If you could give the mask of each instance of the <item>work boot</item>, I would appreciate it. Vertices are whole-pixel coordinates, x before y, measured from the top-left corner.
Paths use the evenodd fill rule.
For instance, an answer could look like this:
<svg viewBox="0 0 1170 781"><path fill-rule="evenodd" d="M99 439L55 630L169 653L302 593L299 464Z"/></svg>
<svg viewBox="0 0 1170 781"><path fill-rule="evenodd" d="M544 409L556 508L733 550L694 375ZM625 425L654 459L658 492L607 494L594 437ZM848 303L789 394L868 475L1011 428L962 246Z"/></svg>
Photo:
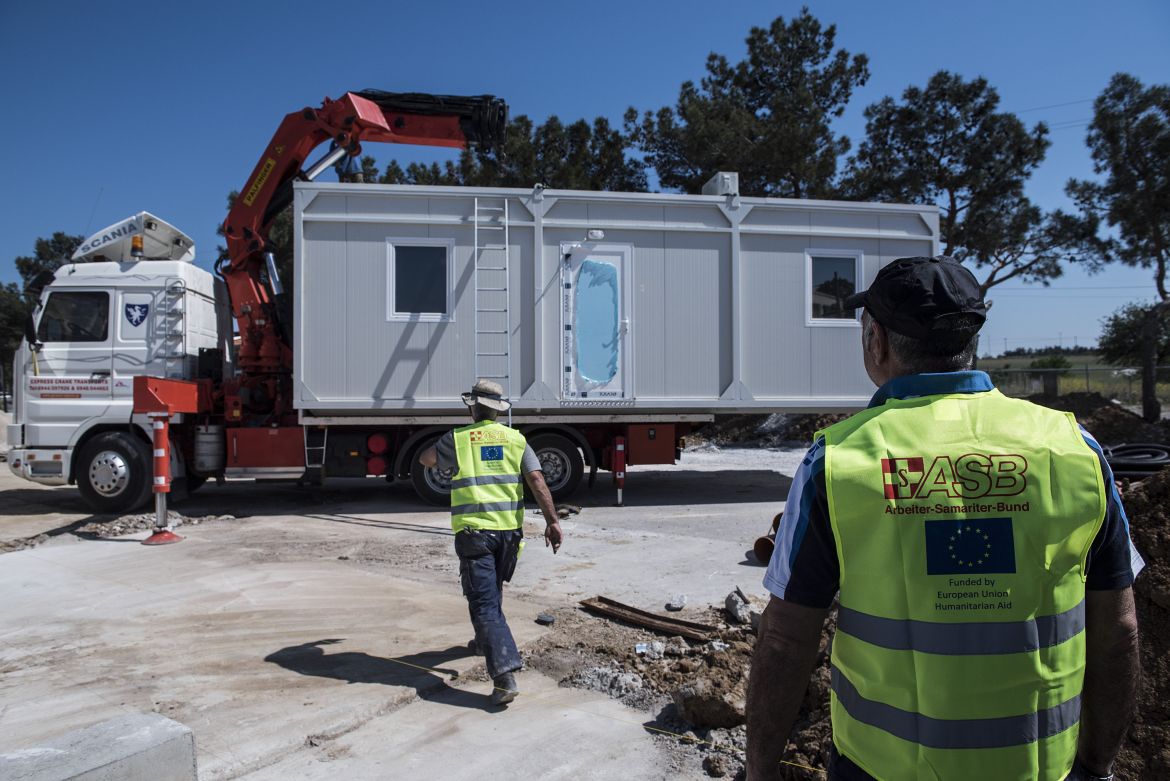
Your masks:
<svg viewBox="0 0 1170 781"><path fill-rule="evenodd" d="M515 678L512 672L508 672L494 678L493 681L494 687L490 697L490 701L491 705L495 706L507 704L514 700L519 693Z"/></svg>

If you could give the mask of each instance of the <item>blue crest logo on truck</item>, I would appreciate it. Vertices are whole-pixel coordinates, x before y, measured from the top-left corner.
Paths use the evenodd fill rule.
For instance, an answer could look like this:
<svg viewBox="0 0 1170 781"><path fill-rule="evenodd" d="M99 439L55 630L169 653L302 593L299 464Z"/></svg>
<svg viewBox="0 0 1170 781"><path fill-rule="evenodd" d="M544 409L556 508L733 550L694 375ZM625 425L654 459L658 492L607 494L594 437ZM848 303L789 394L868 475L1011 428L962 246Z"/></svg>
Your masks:
<svg viewBox="0 0 1170 781"><path fill-rule="evenodd" d="M142 324L147 318L149 311L149 304L125 304L125 316L130 325L136 327Z"/></svg>

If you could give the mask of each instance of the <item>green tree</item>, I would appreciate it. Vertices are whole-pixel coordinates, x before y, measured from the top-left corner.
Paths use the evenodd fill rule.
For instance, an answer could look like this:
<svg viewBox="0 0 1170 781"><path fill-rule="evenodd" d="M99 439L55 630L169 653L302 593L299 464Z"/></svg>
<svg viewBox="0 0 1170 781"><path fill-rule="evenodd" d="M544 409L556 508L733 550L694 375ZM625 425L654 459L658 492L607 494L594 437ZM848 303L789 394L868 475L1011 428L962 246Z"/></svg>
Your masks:
<svg viewBox="0 0 1170 781"><path fill-rule="evenodd" d="M69 261L75 251L85 240L85 236L68 234L59 231L53 233L50 238L36 238L33 256L19 256L13 261L26 287L39 274L44 271L53 271Z"/></svg>
<svg viewBox="0 0 1170 781"><path fill-rule="evenodd" d="M707 73L697 87L692 81L682 83L676 105L641 114L631 107L625 115L626 132L642 150L664 186L698 194L703 184L719 170L737 171L742 195L803 198L831 196L839 158L849 150L848 138L833 134L830 121L842 114L854 89L865 84L869 76L867 58L835 47L836 26L824 26L805 8L790 22L779 16L768 28L753 27L746 40L747 57L732 65L725 56L712 52L706 62Z"/></svg>
<svg viewBox="0 0 1170 781"><path fill-rule="evenodd" d="M1043 122L1028 129L1015 115L999 111L999 93L982 78L967 81L957 74L939 70L924 87L908 86L899 102L889 96L865 109L866 134L850 164L841 190L848 198L938 205L944 253L985 271L981 284L985 290L1011 279L1045 282L1060 275L1062 261L1078 257L1070 234L1079 235L1080 222L1060 213L1045 214L1022 193L1027 180L1043 160L1050 142Z"/></svg>
<svg viewBox="0 0 1170 781"><path fill-rule="evenodd" d="M12 394L12 370L14 355L24 337L24 328L28 310L28 306L21 294L20 288L14 283L0 284L0 380L0 395L6 398L0 408L8 410L7 394Z"/></svg>
<svg viewBox="0 0 1170 781"><path fill-rule="evenodd" d="M1170 304L1170 293L1167 289L1167 268L1170 258L1170 84L1146 87L1130 74L1118 73L1095 102L1094 115L1086 139L1099 181L1069 180L1067 191L1081 207L1084 222L1094 228L1103 223L1109 231L1092 242L1100 265L1116 262L1153 270L1158 303L1146 309L1140 336L1143 418L1152 422L1160 418L1161 406L1156 394L1156 369L1159 351L1159 333Z"/></svg>
<svg viewBox="0 0 1170 781"><path fill-rule="evenodd" d="M1142 362L1142 331L1155 306L1132 303L1123 306L1102 320L1102 330L1097 342L1102 360L1113 365L1131 366ZM1170 360L1170 312L1163 310L1152 313L1157 326L1155 345L1156 364Z"/></svg>
<svg viewBox="0 0 1170 781"><path fill-rule="evenodd" d="M379 181L386 183L527 188L539 183L551 188L620 191L645 191L647 187L644 164L629 155L630 141L602 116L590 123L582 119L567 125L554 115L538 126L525 114L510 119L503 148L490 150L463 150L458 161L427 165L411 163L404 170L396 159L389 163Z"/></svg>

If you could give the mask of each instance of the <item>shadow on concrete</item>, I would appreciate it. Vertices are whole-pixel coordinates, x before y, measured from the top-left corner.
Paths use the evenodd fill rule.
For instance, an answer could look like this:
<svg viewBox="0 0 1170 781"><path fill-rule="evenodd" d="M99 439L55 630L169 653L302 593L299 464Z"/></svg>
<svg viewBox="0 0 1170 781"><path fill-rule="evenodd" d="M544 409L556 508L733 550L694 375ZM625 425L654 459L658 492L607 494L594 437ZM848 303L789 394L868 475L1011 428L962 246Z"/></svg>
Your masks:
<svg viewBox="0 0 1170 781"><path fill-rule="evenodd" d="M502 708L490 705L487 693L475 693L451 686L447 681L456 679L459 674L456 670L438 666L471 655L466 646L454 646L442 651L432 651L391 658L376 657L362 652L345 651L332 654L326 653L323 646L339 643L342 639L324 639L281 649L267 656L264 660L303 675L335 679L351 683L369 683L414 688L420 699L453 706L493 712Z"/></svg>
<svg viewBox="0 0 1170 781"><path fill-rule="evenodd" d="M771 470L733 470L711 471L688 470L652 471L648 468L643 473L631 468L627 473L623 499L624 506L639 507L750 503L785 502L792 478ZM608 473L600 473L592 490L583 486L566 501L584 506L611 506L616 501L616 490Z"/></svg>
<svg viewBox="0 0 1170 781"><path fill-rule="evenodd" d="M305 517L319 520L393 531L400 531L431 534L439 536L454 537L454 533L452 529L421 524L363 517L338 513L305 513Z"/></svg>
<svg viewBox="0 0 1170 781"><path fill-rule="evenodd" d="M45 513L74 513L90 515L90 511L75 488L59 487L40 487L36 488L21 488L11 489L0 492L0 516L31 515Z"/></svg>
<svg viewBox="0 0 1170 781"><path fill-rule="evenodd" d="M760 561L752 548L744 552L744 560L738 563L741 566L754 566L758 567L763 566L767 566L768 562L766 561Z"/></svg>

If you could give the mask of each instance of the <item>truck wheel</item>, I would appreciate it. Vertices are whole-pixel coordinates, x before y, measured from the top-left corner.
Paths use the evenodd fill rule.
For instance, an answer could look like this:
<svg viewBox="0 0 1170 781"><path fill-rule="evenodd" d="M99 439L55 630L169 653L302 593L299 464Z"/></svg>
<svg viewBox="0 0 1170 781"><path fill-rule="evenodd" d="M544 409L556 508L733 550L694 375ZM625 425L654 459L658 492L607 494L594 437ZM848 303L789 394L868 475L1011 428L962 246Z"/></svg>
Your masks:
<svg viewBox="0 0 1170 781"><path fill-rule="evenodd" d="M451 470L442 470L430 467L425 467L417 462L418 454L437 443L438 436L423 443L411 456L412 460L410 474L412 484L417 495L426 502L440 506L450 506L451 483L452 477Z"/></svg>
<svg viewBox="0 0 1170 781"><path fill-rule="evenodd" d="M132 434L120 432L107 432L94 436L79 451L75 472L78 487L87 504L97 513L122 513L132 511L146 504L150 494L152 478L152 462L148 446Z"/></svg>
<svg viewBox="0 0 1170 781"><path fill-rule="evenodd" d="M536 436L528 443L540 461L545 481L554 500L564 499L571 495L577 488L584 472L584 462L579 448L569 438L556 434L544 434Z"/></svg>

